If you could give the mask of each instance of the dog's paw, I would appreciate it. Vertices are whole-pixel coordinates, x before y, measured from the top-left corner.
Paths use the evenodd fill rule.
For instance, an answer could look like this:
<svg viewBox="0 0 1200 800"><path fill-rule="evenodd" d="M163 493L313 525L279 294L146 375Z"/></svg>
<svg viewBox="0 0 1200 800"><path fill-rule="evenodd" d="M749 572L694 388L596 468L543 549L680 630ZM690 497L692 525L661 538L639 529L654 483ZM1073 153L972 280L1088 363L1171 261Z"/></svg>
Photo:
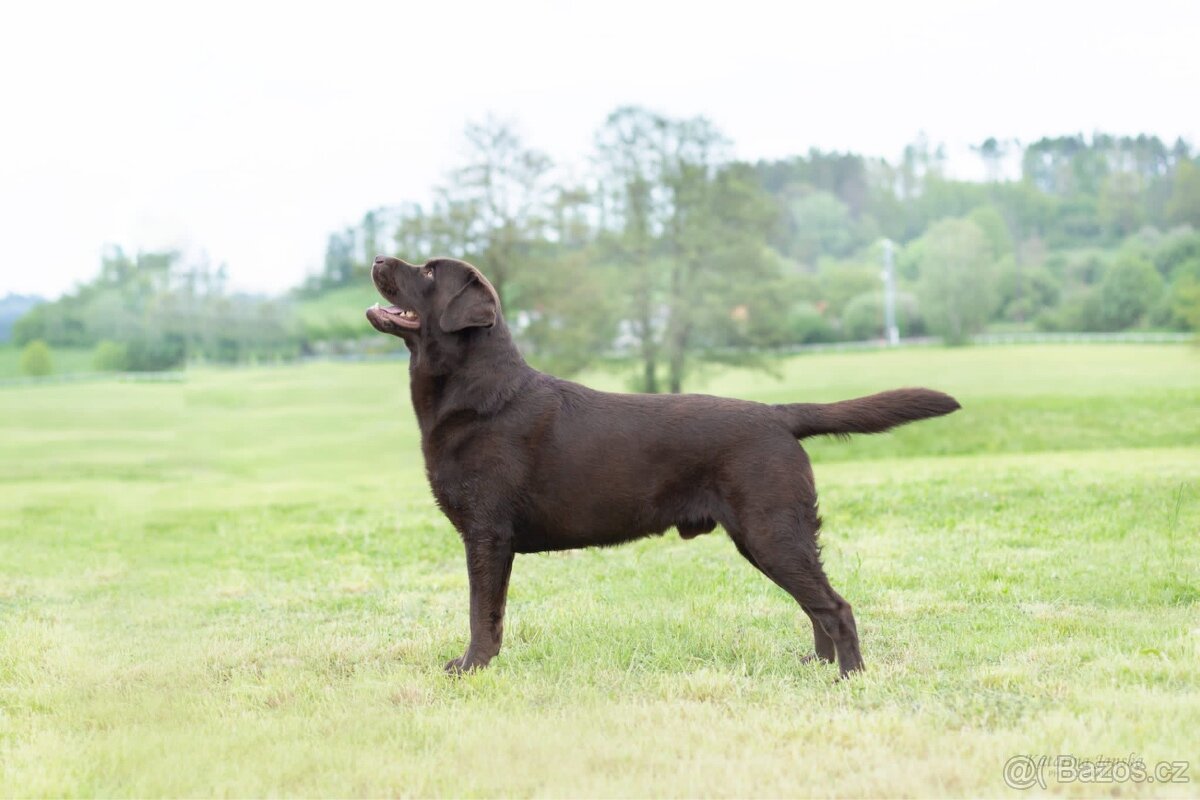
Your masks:
<svg viewBox="0 0 1200 800"><path fill-rule="evenodd" d="M800 663L805 664L817 663L818 664L828 664L833 663L832 660L820 655L816 653L810 653L800 658Z"/></svg>
<svg viewBox="0 0 1200 800"><path fill-rule="evenodd" d="M486 667L488 662L484 660L472 658L468 653L462 656L451 660L444 665L444 671L450 675L457 676Z"/></svg>

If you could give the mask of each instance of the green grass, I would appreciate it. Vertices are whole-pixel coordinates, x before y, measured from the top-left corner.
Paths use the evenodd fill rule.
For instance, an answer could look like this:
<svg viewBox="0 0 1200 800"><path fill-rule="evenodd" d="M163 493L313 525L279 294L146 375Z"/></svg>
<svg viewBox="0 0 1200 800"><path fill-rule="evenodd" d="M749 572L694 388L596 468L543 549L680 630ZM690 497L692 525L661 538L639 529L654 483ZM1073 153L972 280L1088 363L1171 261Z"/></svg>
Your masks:
<svg viewBox="0 0 1200 800"><path fill-rule="evenodd" d="M1008 795L1000 770L1011 754L1065 754L1193 761L1191 785L1123 785L1119 794L1196 795L1200 703L1200 354L1186 346L1035 346L808 355L781 362L782 379L736 371L713 372L700 390L768 400L832 399L902 385L928 384L957 394L965 410L885 437L813 442L830 580L855 605L868 672L839 683L832 668L798 663L812 646L807 622L791 600L744 563L720 531L686 543L673 534L615 549L519 557L514 570L505 649L488 672L451 680L439 668L465 644L467 595L461 545L428 494L402 364L322 364L269 369L191 371L184 384L93 383L0 388L0 794L8 796L308 795L791 796ZM1055 784L1055 793L1110 796L1113 785ZM588 382L616 387L621 376L595 373Z"/></svg>

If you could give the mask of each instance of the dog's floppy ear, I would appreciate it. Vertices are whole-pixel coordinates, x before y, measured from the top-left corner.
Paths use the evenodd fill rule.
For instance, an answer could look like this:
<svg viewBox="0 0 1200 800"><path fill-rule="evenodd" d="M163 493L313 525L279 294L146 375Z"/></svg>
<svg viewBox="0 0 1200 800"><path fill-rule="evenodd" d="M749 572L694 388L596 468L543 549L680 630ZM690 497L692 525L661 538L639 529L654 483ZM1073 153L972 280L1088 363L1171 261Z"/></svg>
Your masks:
<svg viewBox="0 0 1200 800"><path fill-rule="evenodd" d="M489 327L495 324L497 317L497 301L494 291L482 281L477 274L472 274L465 285L453 296L441 314L439 322L445 332L455 332L471 327Z"/></svg>

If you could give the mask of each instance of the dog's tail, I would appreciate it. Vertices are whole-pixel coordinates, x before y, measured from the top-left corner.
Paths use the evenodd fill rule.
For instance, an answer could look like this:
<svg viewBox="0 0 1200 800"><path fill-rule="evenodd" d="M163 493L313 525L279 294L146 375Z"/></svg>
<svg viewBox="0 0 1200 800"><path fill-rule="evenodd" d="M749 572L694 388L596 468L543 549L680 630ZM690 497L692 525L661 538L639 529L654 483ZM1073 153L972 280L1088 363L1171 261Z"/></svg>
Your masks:
<svg viewBox="0 0 1200 800"><path fill-rule="evenodd" d="M951 413L962 406L952 397L940 392L919 388L905 388L828 404L801 403L776 405L790 431L799 439L820 435L846 435L854 433L879 433L907 423Z"/></svg>

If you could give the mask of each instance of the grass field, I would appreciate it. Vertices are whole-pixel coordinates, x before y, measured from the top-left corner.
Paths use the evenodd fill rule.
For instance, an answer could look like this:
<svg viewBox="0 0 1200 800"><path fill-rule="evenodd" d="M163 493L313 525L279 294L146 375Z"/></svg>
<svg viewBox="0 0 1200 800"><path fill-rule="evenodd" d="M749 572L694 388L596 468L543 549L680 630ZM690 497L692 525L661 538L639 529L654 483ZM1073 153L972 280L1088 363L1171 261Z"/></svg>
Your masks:
<svg viewBox="0 0 1200 800"><path fill-rule="evenodd" d="M957 394L965 410L878 438L813 442L830 580L855 606L868 671L842 683L833 668L798 663L812 647L807 621L792 601L748 566L720 531L686 543L673 533L617 549L518 557L513 576L505 649L489 671L452 680L440 668L465 645L467 593L461 545L428 494L401 363L191 371L183 384L86 383L0 388L0 794L7 796L307 795L792 796L1019 795L1001 781L1005 760L1019 754L1192 761L1190 785L1046 783L1052 794L1197 796L1200 763L1200 353L1188 346L1099 346L936 349L800 356L781 363L781 379L735 371L714 372L699 390L766 400L833 399L901 385L929 385ZM621 377L595 373L587 382L615 388Z"/></svg>

